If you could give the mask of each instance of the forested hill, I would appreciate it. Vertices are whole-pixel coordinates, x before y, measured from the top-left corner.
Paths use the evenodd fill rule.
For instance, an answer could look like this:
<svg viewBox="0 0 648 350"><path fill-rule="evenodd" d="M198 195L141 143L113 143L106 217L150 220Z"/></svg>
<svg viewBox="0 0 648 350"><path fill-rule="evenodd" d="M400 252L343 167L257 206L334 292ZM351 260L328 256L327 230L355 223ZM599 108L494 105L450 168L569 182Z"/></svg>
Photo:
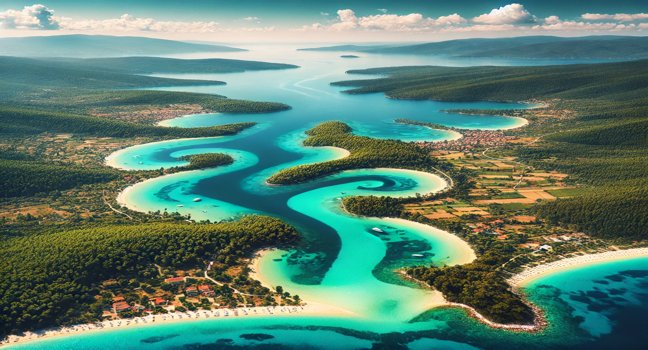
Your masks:
<svg viewBox="0 0 648 350"><path fill-rule="evenodd" d="M57 88L72 87L82 89L106 89L178 85L187 85L224 84L219 81L205 80L173 79L143 76L140 74L161 73L214 73L237 72L252 70L285 69L298 67L293 65L252 61L221 59L203 59L193 60L147 57L134 57L87 59L39 59L18 57L0 56L0 85L12 85L20 87L33 86L43 86Z"/></svg>
<svg viewBox="0 0 648 350"><path fill-rule="evenodd" d="M274 63L255 61L216 58L202 59L179 59L156 57L120 57L116 58L98 58L76 59L61 59L61 63L70 63L78 67L89 68L101 70L115 70L123 73L140 74L165 73L221 73L240 72L254 70L264 70L297 68L299 66L288 64Z"/></svg>
<svg viewBox="0 0 648 350"><path fill-rule="evenodd" d="M383 92L392 98L458 101L492 100L503 101L518 101L532 99L559 99L562 107L576 111L576 118L562 121L559 129L548 123L536 131L540 136L547 134L533 147L520 147L517 154L525 161L543 168L568 172L578 181L589 186L590 190L579 196L539 205L538 214L552 224L567 224L597 236L616 237L648 238L648 158L646 154L648 127L648 60L641 61L578 65L523 67L479 67L461 68L439 67L402 67L369 69L350 73L383 74L388 76L372 79L340 82L335 84L354 88L349 93Z"/></svg>
<svg viewBox="0 0 648 350"><path fill-rule="evenodd" d="M365 45L345 45L303 49L311 51L338 51L360 52L380 54L436 55L458 57L488 57L542 59L615 59L622 60L648 58L648 37L612 36L592 36L571 38L548 36L527 36L523 37L503 38L489 38L463 39L419 44Z"/></svg>
<svg viewBox="0 0 648 350"><path fill-rule="evenodd" d="M39 59L19 57L0 57L0 100L8 104L50 109L85 113L85 109L109 104L116 105L139 105L196 104L214 112L235 113L246 113L269 112L285 110L290 107L281 103L244 101L227 99L217 95L177 92L126 90L167 86L216 85L225 84L220 81L163 78L141 75L154 72L163 73L198 73L235 72L249 70L282 69L293 68L297 66L262 62L220 59L188 60L145 57L89 59Z"/></svg>
<svg viewBox="0 0 648 350"><path fill-rule="evenodd" d="M204 52L225 52L246 51L242 49L219 45L200 44L169 40L142 37L122 36L87 35L60 35L56 36L47 36L8 38L0 38L0 55L6 55L30 57L109 57L143 55L157 55Z"/></svg>
<svg viewBox="0 0 648 350"><path fill-rule="evenodd" d="M383 92L392 98L458 101L492 100L499 101L518 101L536 98L561 98L574 99L589 98L619 100L630 100L648 96L648 60L593 64L523 67L498 67L492 66L470 67L448 67L428 66L394 67L354 70L347 72L354 74L381 74L389 76L372 79L335 82L334 85L352 87L347 93L360 93Z"/></svg>
<svg viewBox="0 0 648 350"><path fill-rule="evenodd" d="M73 62L51 61L17 57L0 57L0 87L7 93L16 91L48 88L55 89L75 89L79 90L133 88L178 85L188 85L225 84L219 81L172 79L135 75L131 73L105 69L96 69L92 67L79 66Z"/></svg>

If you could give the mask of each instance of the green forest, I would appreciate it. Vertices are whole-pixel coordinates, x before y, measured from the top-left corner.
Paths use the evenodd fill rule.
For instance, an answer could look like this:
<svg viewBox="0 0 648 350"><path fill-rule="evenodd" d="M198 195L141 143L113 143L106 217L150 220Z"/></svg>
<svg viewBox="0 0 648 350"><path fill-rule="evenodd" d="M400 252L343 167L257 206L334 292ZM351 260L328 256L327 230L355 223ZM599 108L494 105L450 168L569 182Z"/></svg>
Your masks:
<svg viewBox="0 0 648 350"><path fill-rule="evenodd" d="M304 141L304 145L316 147L321 146L333 146L348 150L351 154L345 158L324 162L297 166L292 168L282 170L269 178L267 182L275 184L291 184L304 182L316 178L333 174L344 170L379 167L393 167L423 170L427 169L431 171L436 167L449 167L447 163L441 162L428 155L426 151L412 144L395 140L385 140L353 135L351 129L347 124L336 121L322 123L307 131L308 138Z"/></svg>
<svg viewBox="0 0 648 350"><path fill-rule="evenodd" d="M493 270L493 266L500 265L509 259L510 252L500 252L493 250L481 255L475 262L462 265L446 267L415 267L407 270L408 275L433 287L441 292L447 300L471 306L488 319L497 322L507 324L532 324L535 316L532 309L517 295L511 291L509 285L501 274Z"/></svg>
<svg viewBox="0 0 648 350"><path fill-rule="evenodd" d="M222 153L208 153L204 154L189 155L180 158L189 162L189 164L180 168L184 169L191 170L208 168L231 164L235 161L230 155Z"/></svg>
<svg viewBox="0 0 648 350"><path fill-rule="evenodd" d="M47 162L23 160L12 160L0 159L0 186L2 190L0 193L0 198L4 198L20 196L26 196L58 190L62 190L75 187L80 185L111 181L117 179L120 175L119 171L107 168L99 168L85 167L67 164L54 164Z"/></svg>
<svg viewBox="0 0 648 350"><path fill-rule="evenodd" d="M53 229L49 232L4 240L0 252L0 335L44 328L56 325L64 325L95 321L101 316L102 308L95 304L99 283L110 278L133 278L144 283L159 284L161 280L152 264L173 268L202 268L211 260L230 266L260 248L292 244L299 238L295 229L275 218L255 216L242 218L238 221L213 224L201 224L181 222L166 222L135 224L109 225L72 230Z"/></svg>

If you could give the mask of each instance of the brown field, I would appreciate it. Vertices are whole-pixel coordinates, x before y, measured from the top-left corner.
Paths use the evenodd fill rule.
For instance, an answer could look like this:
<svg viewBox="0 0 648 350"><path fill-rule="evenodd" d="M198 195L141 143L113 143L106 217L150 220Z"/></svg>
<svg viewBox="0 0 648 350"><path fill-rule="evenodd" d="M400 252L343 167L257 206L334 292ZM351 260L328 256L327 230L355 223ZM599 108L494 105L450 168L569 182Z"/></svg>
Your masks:
<svg viewBox="0 0 648 350"><path fill-rule="evenodd" d="M527 198L534 200L534 201L538 199L547 200L554 200L557 198L552 195L548 193L544 190L536 190L538 189L533 190L521 189L523 190L518 190L518 193L526 197Z"/></svg>
<svg viewBox="0 0 648 350"><path fill-rule="evenodd" d="M430 219L446 219L455 218L456 216L444 210L440 209L435 212L423 215L427 218Z"/></svg>

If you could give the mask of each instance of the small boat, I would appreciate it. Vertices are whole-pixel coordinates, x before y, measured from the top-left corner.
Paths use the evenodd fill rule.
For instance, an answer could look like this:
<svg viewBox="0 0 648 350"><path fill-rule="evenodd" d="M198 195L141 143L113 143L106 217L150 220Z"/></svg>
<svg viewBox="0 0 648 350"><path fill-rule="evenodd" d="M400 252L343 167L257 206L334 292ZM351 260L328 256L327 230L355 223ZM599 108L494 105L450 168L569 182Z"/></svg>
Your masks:
<svg viewBox="0 0 648 350"><path fill-rule="evenodd" d="M381 229L377 227L373 227L372 230L373 231L381 233L383 233L385 232Z"/></svg>
<svg viewBox="0 0 648 350"><path fill-rule="evenodd" d="M179 204L179 205L176 206L178 207L184 207L184 205L183 204Z"/></svg>
<svg viewBox="0 0 648 350"><path fill-rule="evenodd" d="M424 255L422 254L412 254L412 257L418 257L416 258L424 257Z"/></svg>
<svg viewBox="0 0 648 350"><path fill-rule="evenodd" d="M198 197L197 197L193 199L193 202L198 202L202 201L202 199Z"/></svg>

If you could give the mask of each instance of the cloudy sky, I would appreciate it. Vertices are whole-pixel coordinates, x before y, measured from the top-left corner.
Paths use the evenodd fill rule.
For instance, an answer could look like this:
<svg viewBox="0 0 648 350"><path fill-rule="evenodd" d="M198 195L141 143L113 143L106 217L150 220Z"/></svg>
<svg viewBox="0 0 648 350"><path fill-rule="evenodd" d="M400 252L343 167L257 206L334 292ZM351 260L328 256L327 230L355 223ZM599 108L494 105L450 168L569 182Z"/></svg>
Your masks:
<svg viewBox="0 0 648 350"><path fill-rule="evenodd" d="M0 0L0 36L52 35L78 33L91 34L136 35L175 39L229 42L254 41L295 42L364 42L431 41L470 37L494 37L528 35L553 35L570 36L608 34L617 35L648 35L648 0L531 0L521 1L457 0L446 1L432 0L238 0L44 0L40 1Z"/></svg>

